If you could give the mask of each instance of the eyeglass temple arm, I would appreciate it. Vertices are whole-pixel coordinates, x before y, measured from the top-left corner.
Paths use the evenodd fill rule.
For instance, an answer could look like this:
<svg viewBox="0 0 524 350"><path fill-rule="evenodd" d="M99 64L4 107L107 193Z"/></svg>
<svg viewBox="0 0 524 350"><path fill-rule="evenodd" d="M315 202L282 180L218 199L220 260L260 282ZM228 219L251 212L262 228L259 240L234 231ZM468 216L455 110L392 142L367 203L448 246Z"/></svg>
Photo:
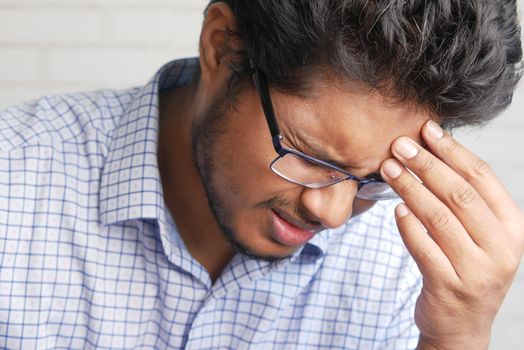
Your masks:
<svg viewBox="0 0 524 350"><path fill-rule="evenodd" d="M280 142L281 138L279 129L277 123L271 99L269 94L269 90L266 78L262 71L255 67L253 62L250 60L251 67L253 74L253 80L256 88L261 100L261 104L269 127L272 138L273 144L277 151L281 149L282 147Z"/></svg>

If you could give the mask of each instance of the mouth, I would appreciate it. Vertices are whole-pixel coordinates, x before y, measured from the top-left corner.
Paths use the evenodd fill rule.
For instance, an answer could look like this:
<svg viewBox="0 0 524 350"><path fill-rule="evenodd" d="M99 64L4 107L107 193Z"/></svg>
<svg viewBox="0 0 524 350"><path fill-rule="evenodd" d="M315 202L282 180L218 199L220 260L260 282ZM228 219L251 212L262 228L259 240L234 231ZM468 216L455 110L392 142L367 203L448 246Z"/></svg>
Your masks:
<svg viewBox="0 0 524 350"><path fill-rule="evenodd" d="M316 225L317 226L307 224L299 221L283 211L276 209L272 209L273 225L274 223L273 238L280 244L290 247L297 247L302 245L314 237L314 235L324 229L322 226Z"/></svg>

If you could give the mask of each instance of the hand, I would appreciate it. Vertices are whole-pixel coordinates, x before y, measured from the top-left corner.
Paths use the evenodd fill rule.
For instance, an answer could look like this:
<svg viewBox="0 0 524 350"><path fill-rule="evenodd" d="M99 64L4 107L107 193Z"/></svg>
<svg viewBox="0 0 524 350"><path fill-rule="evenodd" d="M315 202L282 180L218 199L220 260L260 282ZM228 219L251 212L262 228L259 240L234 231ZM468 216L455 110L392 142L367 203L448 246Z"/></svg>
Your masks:
<svg viewBox="0 0 524 350"><path fill-rule="evenodd" d="M382 176L406 202L396 208L397 223L404 242L417 264L423 276L423 287L416 306L415 321L421 333L419 347L427 349L482 349L488 346L493 322L518 268L524 248L524 215L487 164L462 146L436 124L430 121L423 127L422 134L430 152L405 136L393 142L392 151L396 159L386 160L381 167ZM406 168L410 170L422 180L422 185Z"/></svg>

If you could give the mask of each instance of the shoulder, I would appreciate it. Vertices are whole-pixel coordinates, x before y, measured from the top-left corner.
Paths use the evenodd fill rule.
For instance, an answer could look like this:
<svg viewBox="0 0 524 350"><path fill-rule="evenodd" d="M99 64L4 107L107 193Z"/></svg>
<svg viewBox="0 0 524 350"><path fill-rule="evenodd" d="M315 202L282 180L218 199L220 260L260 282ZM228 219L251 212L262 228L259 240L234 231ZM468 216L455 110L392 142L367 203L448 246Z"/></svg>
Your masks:
<svg viewBox="0 0 524 350"><path fill-rule="evenodd" d="M138 91L138 87L120 91L104 90L82 93L76 93L45 96L33 101L10 107L0 112L0 152L8 152L14 149L39 143L48 144L59 142L68 142L72 140L84 142L92 137L96 139L109 135L116 126L119 119Z"/></svg>

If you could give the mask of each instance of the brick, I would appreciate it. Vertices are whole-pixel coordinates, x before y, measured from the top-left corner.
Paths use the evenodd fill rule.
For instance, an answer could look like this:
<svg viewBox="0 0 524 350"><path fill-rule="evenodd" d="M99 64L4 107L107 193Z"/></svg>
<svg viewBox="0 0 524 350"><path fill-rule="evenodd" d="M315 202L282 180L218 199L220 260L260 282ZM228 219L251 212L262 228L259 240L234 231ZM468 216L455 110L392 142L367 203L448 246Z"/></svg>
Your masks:
<svg viewBox="0 0 524 350"><path fill-rule="evenodd" d="M117 8L131 8L129 7L148 9L154 8L169 9L180 9L191 12L198 11L202 12L209 1L207 0L150 0L146 1L142 0L46 0L45 2L41 0L2 0L0 3L0 8L51 8L65 8L94 7Z"/></svg>
<svg viewBox="0 0 524 350"><path fill-rule="evenodd" d="M115 8L122 8L122 7L127 9L131 8L154 9L168 10L169 9L175 9L189 13L202 13L206 6L209 2L209 0L175 0L177 1L169 0L152 0L148 1L138 0L110 0L107 2L104 0L94 0L98 2L103 2L111 4Z"/></svg>
<svg viewBox="0 0 524 350"><path fill-rule="evenodd" d="M36 99L40 97L48 94L57 93L69 90L76 90L70 87L60 87L52 86L51 84L43 86L37 87L28 87L27 85L9 86L6 84L0 84L0 110L8 107L13 105L17 105L28 101Z"/></svg>
<svg viewBox="0 0 524 350"><path fill-rule="evenodd" d="M135 48L127 49L117 49L104 48L100 49L66 49L54 50L47 55L46 77L49 81L60 82L76 82L104 84L108 87L125 87L132 85L146 83L163 64L175 58L174 54L169 50L151 50ZM194 55L189 48L185 50L178 50L179 55L184 56Z"/></svg>
<svg viewBox="0 0 524 350"><path fill-rule="evenodd" d="M115 11L111 21L112 39L118 42L141 43L164 43L169 45L184 46L197 46L202 23L203 21L203 15L197 12L185 13L178 11L168 11L128 10Z"/></svg>
<svg viewBox="0 0 524 350"><path fill-rule="evenodd" d="M0 50L0 82L15 82L41 79L40 68L41 56L39 51L30 49L11 49L7 48L7 49Z"/></svg>
<svg viewBox="0 0 524 350"><path fill-rule="evenodd" d="M99 11L85 9L81 10L33 10L29 9L15 10L0 10L0 44L10 43L19 44L44 43L76 43L95 42L103 39L102 15Z"/></svg>

